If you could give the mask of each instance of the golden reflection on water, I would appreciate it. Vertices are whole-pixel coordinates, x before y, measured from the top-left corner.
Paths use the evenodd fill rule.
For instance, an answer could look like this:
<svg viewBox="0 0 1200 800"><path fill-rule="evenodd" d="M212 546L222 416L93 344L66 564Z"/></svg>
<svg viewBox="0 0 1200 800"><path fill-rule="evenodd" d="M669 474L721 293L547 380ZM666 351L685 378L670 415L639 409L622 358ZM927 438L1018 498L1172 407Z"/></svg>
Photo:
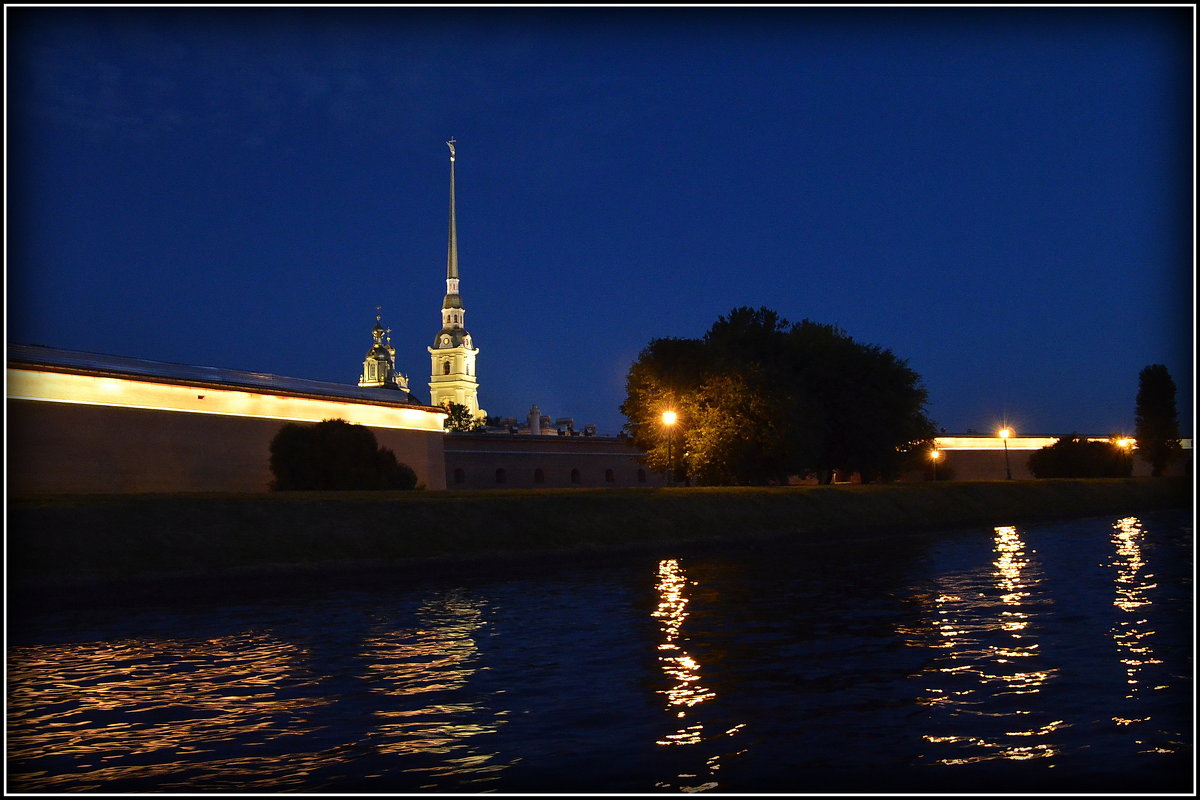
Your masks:
<svg viewBox="0 0 1200 800"><path fill-rule="evenodd" d="M404 629L383 618L362 637L359 657L319 666L344 645L337 643L324 653L257 629L214 638L136 639L9 648L8 758L21 767L8 773L14 788L36 791L101 789L114 784L170 791L203 786L206 790L285 791L313 786L313 772L370 755L430 754L429 775L455 774L456 780L487 781L503 767L494 763L494 753L477 750L473 737L495 731L504 712L488 713L462 689L478 667L477 631L483 627L483 602L453 594L427 600L417 612L418 624ZM381 700L359 718L347 718L335 708L346 693L375 693ZM395 764L378 758L381 773ZM335 740L327 735L330 724L339 728ZM420 762L408 772L423 772Z"/></svg>
<svg viewBox="0 0 1200 800"><path fill-rule="evenodd" d="M170 777L186 771L205 774L206 785L221 788L224 774L255 772L259 780L236 784L246 788L301 786L308 770L328 757L328 753L296 753L280 741L304 732L312 726L309 710L329 702L326 698L292 695L296 690L320 680L303 666L308 654L304 648L262 632L250 631L211 639L128 640L26 648L9 648L8 756L11 761L32 765L32 772L8 774L16 786L33 785L44 790L66 783L74 789L94 788L114 779L162 779L170 787ZM204 754L227 751L230 742L248 740L265 749L288 751L287 768L277 767L269 754L231 759ZM73 759L72 771L38 770L38 758Z"/></svg>
<svg viewBox="0 0 1200 800"><path fill-rule="evenodd" d="M651 615L659 620L663 639L658 646L660 663L665 674L675 683L663 692L667 698L667 710L672 711L681 722L678 730L656 743L662 745L685 745L698 743L703 737L702 723L685 724L689 708L713 698L716 694L700 685L700 664L678 644L682 626L688 615L687 609L688 599L685 594L688 581L677 560L668 559L660 562L658 569L659 582L656 586L660 599L657 608Z"/></svg>
<svg viewBox="0 0 1200 800"><path fill-rule="evenodd" d="M1126 675L1126 699L1137 702L1144 692L1164 687L1147 687L1143 674L1147 666L1163 663L1154 655L1153 640L1155 633L1149 626L1149 619L1144 615L1151 603L1149 591L1157 587L1153 574L1148 572L1142 549L1144 533L1142 522L1137 517L1127 517L1114 522L1111 538L1115 553L1107 565L1114 569L1115 594L1113 604L1120 614L1111 633ZM1132 726L1148 722L1149 716L1126 717L1114 714L1112 721L1120 726Z"/></svg>
<svg viewBox="0 0 1200 800"><path fill-rule="evenodd" d="M658 691L666 697L665 710L671 714L677 726L675 731L656 741L659 746L688 746L724 736L734 736L746 726L743 722L705 738L703 722L689 717L695 707L716 697L716 693L701 684L701 664L679 644L683 640L682 627L689 614L686 590L690 584L678 560L665 558L658 565L656 590L660 600L652 615L659 623L662 639L658 646L658 658L665 676L672 682L668 689ZM678 773L675 788L685 792L709 791L718 787L716 777L722 758L739 755L742 751L725 754L714 754L706 759L702 771ZM660 781L657 788L672 788L672 784Z"/></svg>
<svg viewBox="0 0 1200 800"><path fill-rule="evenodd" d="M1031 630L1032 600L1041 576L1017 529L1012 526L994 527L992 572L952 573L939 577L936 592L921 598L934 619L923 629L899 631L910 636L908 644L942 651L916 676L924 681L925 695L917 697L917 703L949 715L948 726L973 731L922 735L924 742L949 746L952 753L934 760L939 765L956 765L996 759L1019 760L1053 757L1059 750L1051 741L1041 741L1069 724L1034 712L1035 697L1059 671L1039 666L1039 645Z"/></svg>
<svg viewBox="0 0 1200 800"><path fill-rule="evenodd" d="M378 752L395 755L455 753L455 758L437 760L438 766L427 770L432 776L468 772L483 777L501 771L505 765L492 763L495 753L473 751L472 737L496 732L501 721L476 701L463 701L460 691L476 671L479 651L476 635L486 624L483 617L484 602L474 598L452 595L425 602L418 613L421 625L415 629L395 630L388 627L364 639L362 654L367 665L369 689L390 699L374 712L376 722L369 738ZM455 702L444 702L450 696L457 698Z"/></svg>

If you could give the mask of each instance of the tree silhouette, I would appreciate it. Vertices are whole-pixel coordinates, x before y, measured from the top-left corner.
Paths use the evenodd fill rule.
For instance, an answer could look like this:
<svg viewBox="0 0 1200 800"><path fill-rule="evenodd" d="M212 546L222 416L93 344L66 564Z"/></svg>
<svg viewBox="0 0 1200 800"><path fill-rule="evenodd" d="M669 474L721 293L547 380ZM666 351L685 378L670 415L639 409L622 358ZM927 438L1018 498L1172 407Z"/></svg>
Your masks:
<svg viewBox="0 0 1200 800"><path fill-rule="evenodd" d="M1128 477L1131 471L1131 464L1123 450L1111 442L1089 441L1075 432L1057 440L1054 444L1031 453L1028 462L1029 468L1036 478L1075 478Z"/></svg>
<svg viewBox="0 0 1200 800"><path fill-rule="evenodd" d="M468 407L451 401L448 405L449 414L444 422L444 429L453 432L470 432L482 428L483 424L473 417Z"/></svg>
<svg viewBox="0 0 1200 800"><path fill-rule="evenodd" d="M1160 364L1152 364L1142 369L1139 375L1139 388L1136 400L1136 421L1135 434L1138 455L1152 466L1152 476L1157 477L1163 475L1170 463L1180 456L1181 449L1178 430L1178 418L1175 399L1176 387L1166 367Z"/></svg>
<svg viewBox="0 0 1200 800"><path fill-rule="evenodd" d="M391 450L379 447L370 428L338 419L332 419L309 425L285 423L270 443L270 467L275 478L270 487L275 491L295 490L411 489L416 486L417 476L411 467L399 461Z"/></svg>

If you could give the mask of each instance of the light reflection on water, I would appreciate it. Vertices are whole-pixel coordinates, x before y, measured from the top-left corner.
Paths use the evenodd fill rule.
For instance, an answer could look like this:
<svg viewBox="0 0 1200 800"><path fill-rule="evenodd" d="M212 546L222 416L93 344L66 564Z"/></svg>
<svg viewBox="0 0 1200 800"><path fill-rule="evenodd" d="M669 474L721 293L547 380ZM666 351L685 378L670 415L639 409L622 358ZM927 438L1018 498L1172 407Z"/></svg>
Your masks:
<svg viewBox="0 0 1200 800"><path fill-rule="evenodd" d="M538 575L301 596L263 605L139 613L100 625L50 614L8 652L8 789L19 791L566 791L582 792L811 791L822 774L833 775L821 790L888 791L887 778L907 778L911 789L928 775L955 775L992 765L1084 775L1139 769L1191 749L1190 528L1131 517L1047 526L1005 526L883 547L653 556Z"/></svg>
<svg viewBox="0 0 1200 800"><path fill-rule="evenodd" d="M330 702L330 698L308 695L303 689L322 680L307 668L305 651L263 632L249 632L209 639L121 640L16 650L9 661L8 756L22 778L45 788L92 789L116 779L165 780L183 771L200 781L220 786L222 773L230 768L258 776L246 787L303 786L305 766L327 760L329 753L296 752L287 741L312 727L312 709ZM262 757L242 757L234 764L222 756L230 747L247 739L264 748ZM288 765L277 765L273 753L287 752ZM58 771L64 762L72 765L69 774Z"/></svg>
<svg viewBox="0 0 1200 800"><path fill-rule="evenodd" d="M1143 693L1169 688L1162 684L1147 686L1144 674L1148 667L1162 664L1161 660L1155 657L1153 644L1155 633L1144 613L1152 602L1149 593L1157 587L1153 574L1149 572L1142 551L1143 530L1141 521L1135 517L1126 517L1113 524L1111 538L1115 552L1108 564L1114 571L1115 594L1112 605L1121 612L1111 632L1126 678L1126 700L1137 701ZM1171 752L1179 749L1179 742L1151 745L1139 738L1135 743L1146 752ZM1116 724L1135 728L1149 722L1149 716L1128 717L1116 714L1111 718Z"/></svg>
<svg viewBox="0 0 1200 800"><path fill-rule="evenodd" d="M675 719L676 730L655 741L660 746L680 746L697 745L715 735L704 736L704 721L689 719L689 713L693 707L715 698L717 694L701 683L701 666L693 656L682 647L682 629L688 614L687 608L689 601L686 592L689 582L683 569L677 559L663 559L658 565L656 589L660 599L652 617L659 621L663 641L658 644L658 657L665 675L671 682L670 687L659 691L667 697L666 709ZM677 785L681 790L690 792L710 790L720 786L716 779L723 755L717 754L706 758L702 775L687 771L676 775L674 781L663 781L656 784L656 788L665 789ZM716 735L732 736L744 727L744 722L728 726Z"/></svg>
<svg viewBox="0 0 1200 800"><path fill-rule="evenodd" d="M932 708L929 720L935 729L921 738L939 747L928 754L937 765L952 766L997 759L1022 760L1051 757L1058 752L1053 734L1069 724L1041 706L1036 696L1058 673L1041 651L1035 624L1038 615L1049 611L1041 590L1042 572L1015 526L994 527L992 570L945 574L938 579L931 605L933 639L926 635L908 640L912 646L935 648L938 653L917 676L924 691L916 703Z"/></svg>
<svg viewBox="0 0 1200 800"><path fill-rule="evenodd" d="M414 769L431 777L474 774L476 783L483 784L506 766L495 762L495 753L475 743L474 738L496 732L504 717L491 714L481 701L473 699L453 701L479 668L479 649L474 635L486 625L483 618L484 602L478 598L452 594L424 602L417 612L420 624L416 629L392 629L385 620L362 643L362 658L366 664L365 680L371 693L383 695L394 701L373 710L374 722L366 741L380 755L435 754L442 757L429 766ZM437 786L436 781L418 788ZM369 779L383 774L367 774Z"/></svg>

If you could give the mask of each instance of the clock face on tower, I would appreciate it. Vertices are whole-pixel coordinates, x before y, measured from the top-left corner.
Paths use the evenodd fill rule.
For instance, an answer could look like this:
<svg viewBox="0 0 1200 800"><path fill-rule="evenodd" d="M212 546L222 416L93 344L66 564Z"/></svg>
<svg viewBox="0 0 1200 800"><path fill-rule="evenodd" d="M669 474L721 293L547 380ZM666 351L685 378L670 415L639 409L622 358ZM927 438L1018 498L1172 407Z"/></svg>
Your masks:
<svg viewBox="0 0 1200 800"><path fill-rule="evenodd" d="M442 339L442 344L448 346L450 343L450 338L447 336L443 336Z"/></svg>

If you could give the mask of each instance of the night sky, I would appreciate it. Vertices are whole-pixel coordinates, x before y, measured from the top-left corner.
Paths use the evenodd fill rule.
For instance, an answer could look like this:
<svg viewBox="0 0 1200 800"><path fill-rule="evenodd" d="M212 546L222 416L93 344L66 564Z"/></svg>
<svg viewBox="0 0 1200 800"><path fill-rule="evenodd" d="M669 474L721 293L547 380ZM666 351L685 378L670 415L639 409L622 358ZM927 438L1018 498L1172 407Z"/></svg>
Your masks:
<svg viewBox="0 0 1200 800"><path fill-rule="evenodd" d="M1132 432L1139 370L1165 363L1177 383L1182 433L1193 432L1193 8L677 8L673 9L365 8L6 8L7 30L7 341L356 384L378 305L413 391L428 400L429 346L439 328L445 274L449 164L445 140L455 136L460 272L467 327L479 348L480 405L493 415L524 417L530 406L616 434L628 366L655 336L697 337L734 306L767 306L789 319L835 324L858 341L889 348L924 378L933 419L948 432L993 432L1004 421L1023 434Z"/></svg>

